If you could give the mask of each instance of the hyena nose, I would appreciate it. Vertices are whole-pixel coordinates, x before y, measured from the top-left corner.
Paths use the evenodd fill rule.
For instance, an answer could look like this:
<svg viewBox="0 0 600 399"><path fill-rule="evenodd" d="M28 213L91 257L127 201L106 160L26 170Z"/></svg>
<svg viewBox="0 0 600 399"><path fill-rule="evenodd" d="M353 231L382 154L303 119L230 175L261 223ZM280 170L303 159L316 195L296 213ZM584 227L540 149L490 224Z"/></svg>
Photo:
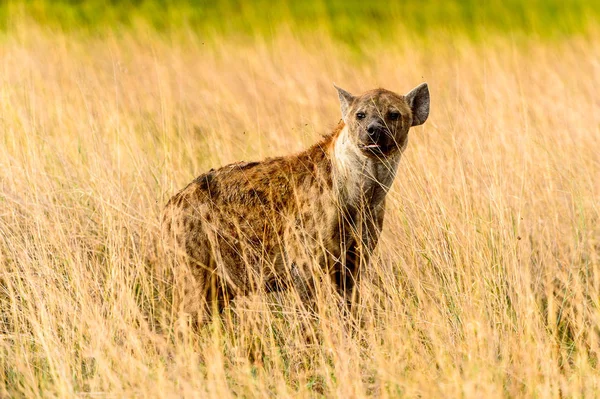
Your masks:
<svg viewBox="0 0 600 399"><path fill-rule="evenodd" d="M367 127L367 131L371 137L375 137L379 135L384 131L384 127L380 124L375 122L371 122Z"/></svg>

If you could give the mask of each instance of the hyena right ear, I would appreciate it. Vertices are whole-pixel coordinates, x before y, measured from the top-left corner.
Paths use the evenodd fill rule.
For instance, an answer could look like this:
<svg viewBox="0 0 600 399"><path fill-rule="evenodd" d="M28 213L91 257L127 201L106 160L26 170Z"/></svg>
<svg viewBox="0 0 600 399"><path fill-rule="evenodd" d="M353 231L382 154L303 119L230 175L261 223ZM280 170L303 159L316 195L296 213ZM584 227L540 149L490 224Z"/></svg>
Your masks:
<svg viewBox="0 0 600 399"><path fill-rule="evenodd" d="M334 84L334 87L337 89L340 102L341 111L344 122L347 123L347 113L354 99L354 96L353 96L348 92L340 88Z"/></svg>
<svg viewBox="0 0 600 399"><path fill-rule="evenodd" d="M412 126L422 125L427 119L429 114L430 108L430 98L429 91L427 83L422 83L407 94L406 94L405 98L412 110L413 115L413 119Z"/></svg>

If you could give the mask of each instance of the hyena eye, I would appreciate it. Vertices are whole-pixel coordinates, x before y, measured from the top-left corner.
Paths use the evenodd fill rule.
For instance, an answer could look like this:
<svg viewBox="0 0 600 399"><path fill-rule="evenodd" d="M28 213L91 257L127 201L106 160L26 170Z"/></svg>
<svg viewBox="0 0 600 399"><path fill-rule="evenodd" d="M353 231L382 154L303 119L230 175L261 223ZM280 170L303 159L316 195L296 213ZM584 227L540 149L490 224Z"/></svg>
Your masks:
<svg viewBox="0 0 600 399"><path fill-rule="evenodd" d="M389 113L389 116L390 120L395 121L399 119L400 117L400 113L396 111L393 111Z"/></svg>
<svg viewBox="0 0 600 399"><path fill-rule="evenodd" d="M365 113L361 112L358 112L356 115L357 119L361 120L365 118L366 114L365 116Z"/></svg>

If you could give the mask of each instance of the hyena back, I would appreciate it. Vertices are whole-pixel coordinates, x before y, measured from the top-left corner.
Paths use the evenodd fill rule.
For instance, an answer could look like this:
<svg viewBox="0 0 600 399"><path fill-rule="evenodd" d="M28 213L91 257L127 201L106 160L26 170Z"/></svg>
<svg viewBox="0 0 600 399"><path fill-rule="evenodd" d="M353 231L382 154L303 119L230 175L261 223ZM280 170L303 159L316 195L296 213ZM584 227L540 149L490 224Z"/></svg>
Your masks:
<svg viewBox="0 0 600 399"><path fill-rule="evenodd" d="M190 315L202 323L214 307L221 308L228 299L260 289L271 291L294 287L304 302L311 303L319 278L327 277L348 301L352 296L361 272L377 244L384 218L385 197L393 181L401 155L406 146L409 128L424 123L429 113L429 92L426 84L422 84L404 96L379 88L356 97L337 87L343 119L333 133L304 152L291 156L268 159L261 162L235 163L201 175L169 200L165 208L162 223L164 242L174 252L175 270L174 302L179 312Z"/></svg>

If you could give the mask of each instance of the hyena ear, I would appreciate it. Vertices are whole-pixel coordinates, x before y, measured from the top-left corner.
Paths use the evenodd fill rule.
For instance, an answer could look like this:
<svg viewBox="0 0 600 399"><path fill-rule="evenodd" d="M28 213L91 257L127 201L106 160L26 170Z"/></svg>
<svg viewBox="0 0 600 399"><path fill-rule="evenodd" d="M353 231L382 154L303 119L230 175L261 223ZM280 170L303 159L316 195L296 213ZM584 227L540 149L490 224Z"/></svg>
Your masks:
<svg viewBox="0 0 600 399"><path fill-rule="evenodd" d="M427 119L429 114L430 108L430 97L427 83L422 83L407 94L406 94L405 98L411 108L413 115L413 119L412 126L422 125Z"/></svg>
<svg viewBox="0 0 600 399"><path fill-rule="evenodd" d="M347 113L354 99L354 96L353 96L348 92L340 88L334 84L334 87L337 89L340 102L341 111L342 115L342 119L347 123Z"/></svg>

